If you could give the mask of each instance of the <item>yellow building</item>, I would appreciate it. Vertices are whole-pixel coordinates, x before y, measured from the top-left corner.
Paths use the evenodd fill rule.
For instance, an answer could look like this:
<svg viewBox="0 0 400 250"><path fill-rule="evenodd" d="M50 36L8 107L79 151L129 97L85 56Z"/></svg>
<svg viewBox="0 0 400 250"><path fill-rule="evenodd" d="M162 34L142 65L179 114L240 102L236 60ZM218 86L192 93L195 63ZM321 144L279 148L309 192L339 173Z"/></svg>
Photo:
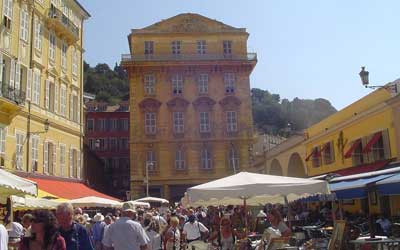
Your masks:
<svg viewBox="0 0 400 250"><path fill-rule="evenodd" d="M89 17L89 13L75 0L0 0L0 7L2 14L0 32L0 81L1 85L0 98L0 144L1 166L12 171L29 177L42 176L51 176L81 179L83 174L81 166L82 138L83 133L82 126L83 64L83 21Z"/></svg>
<svg viewBox="0 0 400 250"><path fill-rule="evenodd" d="M246 168L252 159L252 120L249 76L257 61L256 54L247 52L247 39L249 35L244 28L236 28L200 15L187 13L175 16L141 29L134 29L128 37L131 54L122 56L122 65L127 69L130 82L130 104L131 110L130 119L131 129L130 133L131 167L131 192L134 197L143 196L145 192L145 177L147 168L149 176L150 194L173 199L180 198L187 187L206 182Z"/></svg>

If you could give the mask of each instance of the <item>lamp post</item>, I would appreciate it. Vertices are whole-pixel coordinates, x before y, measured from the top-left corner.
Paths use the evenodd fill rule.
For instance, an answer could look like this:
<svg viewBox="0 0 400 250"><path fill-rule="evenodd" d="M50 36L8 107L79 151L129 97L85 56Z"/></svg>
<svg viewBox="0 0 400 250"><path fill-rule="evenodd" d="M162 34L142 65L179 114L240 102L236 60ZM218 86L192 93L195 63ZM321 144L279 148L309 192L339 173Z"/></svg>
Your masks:
<svg viewBox="0 0 400 250"><path fill-rule="evenodd" d="M152 162L147 161L145 167L146 165L145 171L145 175L146 191L146 197L150 196L149 195L149 167L153 167L154 163Z"/></svg>
<svg viewBox="0 0 400 250"><path fill-rule="evenodd" d="M369 72L365 70L365 66L362 66L360 71L359 74L362 83L365 88L376 89L386 89L395 93L397 93L397 84L395 83L389 83L385 85L377 85L373 86L369 85Z"/></svg>

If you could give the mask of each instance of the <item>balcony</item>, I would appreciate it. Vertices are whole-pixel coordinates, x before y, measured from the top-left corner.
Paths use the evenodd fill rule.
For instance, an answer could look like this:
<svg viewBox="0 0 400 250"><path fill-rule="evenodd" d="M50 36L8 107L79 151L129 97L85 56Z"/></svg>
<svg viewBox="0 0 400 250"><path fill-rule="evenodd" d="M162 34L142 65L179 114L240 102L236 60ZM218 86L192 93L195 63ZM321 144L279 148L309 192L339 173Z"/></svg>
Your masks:
<svg viewBox="0 0 400 250"><path fill-rule="evenodd" d="M0 123L7 124L9 124L13 118L14 117L15 117L22 108L25 102L25 92L18 89L16 89L12 87L7 84L2 84L0 90Z"/></svg>
<svg viewBox="0 0 400 250"><path fill-rule="evenodd" d="M157 55L157 54L140 55L124 54L122 55L121 59L123 63L136 62L156 62L179 61L234 61L257 62L257 53L248 53L244 55L239 55L211 54L161 54Z"/></svg>
<svg viewBox="0 0 400 250"><path fill-rule="evenodd" d="M53 7L52 7L48 10L48 14L46 20L47 27L54 30L58 36L66 40L69 46L79 40L79 28L74 24L73 24L71 20L59 10Z"/></svg>

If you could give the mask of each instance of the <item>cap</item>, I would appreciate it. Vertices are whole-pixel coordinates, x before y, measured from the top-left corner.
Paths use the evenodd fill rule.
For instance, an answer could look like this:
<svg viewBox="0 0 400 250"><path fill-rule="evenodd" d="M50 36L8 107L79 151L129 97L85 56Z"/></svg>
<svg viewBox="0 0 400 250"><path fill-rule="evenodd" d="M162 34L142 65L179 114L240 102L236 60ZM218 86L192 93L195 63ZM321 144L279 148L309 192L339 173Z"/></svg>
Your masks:
<svg viewBox="0 0 400 250"><path fill-rule="evenodd" d="M124 202L122 205L122 211L126 212L130 211L131 212L136 212L135 207L131 202Z"/></svg>

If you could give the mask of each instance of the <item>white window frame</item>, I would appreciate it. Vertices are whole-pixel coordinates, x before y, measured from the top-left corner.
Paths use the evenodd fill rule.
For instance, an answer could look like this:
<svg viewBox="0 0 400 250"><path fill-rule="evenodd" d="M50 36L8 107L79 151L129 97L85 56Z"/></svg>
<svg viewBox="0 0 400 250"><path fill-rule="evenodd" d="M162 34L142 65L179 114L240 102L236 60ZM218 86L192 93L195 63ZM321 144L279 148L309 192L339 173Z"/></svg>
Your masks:
<svg viewBox="0 0 400 250"><path fill-rule="evenodd" d="M5 155L5 145L6 142L7 128L5 127L1 128L0 129L0 155Z"/></svg>
<svg viewBox="0 0 400 250"><path fill-rule="evenodd" d="M156 134L156 133L157 125L156 127L157 121L157 114L154 112L146 112L145 115L145 134L152 134L152 135Z"/></svg>
<svg viewBox="0 0 400 250"><path fill-rule="evenodd" d="M31 161L32 169L35 165L38 166L39 162L38 163L39 159L39 136L35 135L32 135L31 140Z"/></svg>
<svg viewBox="0 0 400 250"><path fill-rule="evenodd" d="M155 76L152 74L147 74L145 75L144 76L144 88L145 94L151 95L155 94L155 85L156 81L155 80Z"/></svg>
<svg viewBox="0 0 400 250"><path fill-rule="evenodd" d="M63 178L65 175L65 171L66 155L66 145L60 143L59 146L60 154L59 158L60 170L60 174Z"/></svg>
<svg viewBox="0 0 400 250"><path fill-rule="evenodd" d="M3 16L9 20L6 20L10 23L10 27L8 27L6 28L12 29L13 10L13 0L4 0L3 3Z"/></svg>
<svg viewBox="0 0 400 250"><path fill-rule="evenodd" d="M186 168L185 163L185 157L184 150L180 149L177 149L175 153L175 169L180 170L184 170Z"/></svg>
<svg viewBox="0 0 400 250"><path fill-rule="evenodd" d="M34 31L34 46L37 51L40 52L42 51L42 24L38 17L35 16L34 22L34 26L35 30Z"/></svg>
<svg viewBox="0 0 400 250"><path fill-rule="evenodd" d="M201 73L203 74L199 74L198 79L198 88L199 94L204 94L208 93L208 89L209 75L205 73Z"/></svg>
<svg viewBox="0 0 400 250"><path fill-rule="evenodd" d="M124 118L120 120L122 121L122 130L124 131L128 131L129 129L129 120L128 118Z"/></svg>
<svg viewBox="0 0 400 250"><path fill-rule="evenodd" d="M37 104L35 105L40 105L40 101L41 81L41 72L39 71L40 70L36 68L33 70L33 74L32 97L32 103Z"/></svg>
<svg viewBox="0 0 400 250"><path fill-rule="evenodd" d="M224 40L223 43L223 51L224 55L231 55L232 53L232 41L230 40Z"/></svg>
<svg viewBox="0 0 400 250"><path fill-rule="evenodd" d="M74 48L72 54L72 73L75 77L76 76L78 75L78 53L76 48Z"/></svg>
<svg viewBox="0 0 400 250"><path fill-rule="evenodd" d="M199 121L200 133L206 133L211 131L210 118L210 112L206 112L208 111L204 112L200 112L199 115Z"/></svg>
<svg viewBox="0 0 400 250"><path fill-rule="evenodd" d="M65 84L61 84L60 89L60 115L64 116L64 117L66 116L67 94L67 88Z"/></svg>
<svg viewBox="0 0 400 250"><path fill-rule="evenodd" d="M148 168L148 171L155 171L157 168L157 164L155 151L151 150L147 151L146 150L146 155L145 168Z"/></svg>
<svg viewBox="0 0 400 250"><path fill-rule="evenodd" d="M179 111L177 112L173 112L173 132L178 134L183 133L184 133L184 112Z"/></svg>
<svg viewBox="0 0 400 250"><path fill-rule="evenodd" d="M227 128L227 132L237 132L237 112L235 111L226 111L226 116Z"/></svg>
<svg viewBox="0 0 400 250"><path fill-rule="evenodd" d="M181 41L172 41L171 44L171 51L173 55L177 55L181 54Z"/></svg>
<svg viewBox="0 0 400 250"><path fill-rule="evenodd" d="M197 43L197 54L206 54L206 49L207 47L206 40L198 40Z"/></svg>
<svg viewBox="0 0 400 250"><path fill-rule="evenodd" d="M174 74L172 77L172 91L174 95L178 95L183 94L184 82L183 75L181 74Z"/></svg>
<svg viewBox="0 0 400 250"><path fill-rule="evenodd" d="M22 170L23 166L23 148L24 138L24 134L19 132L16 132L15 137L16 139L15 164L17 170Z"/></svg>
<svg viewBox="0 0 400 250"><path fill-rule="evenodd" d="M231 72L226 72L228 73L224 73L224 83L225 93L234 93L235 91L235 74Z"/></svg>
<svg viewBox="0 0 400 250"><path fill-rule="evenodd" d="M56 36L54 32L55 31L50 30L49 33L49 58L50 62L54 63L56 58Z"/></svg>
<svg viewBox="0 0 400 250"><path fill-rule="evenodd" d="M24 42L28 42L29 34L29 14L26 8L26 6L22 6L24 7L21 7L20 18L20 39L24 41Z"/></svg>
<svg viewBox="0 0 400 250"><path fill-rule="evenodd" d="M61 69L62 67L63 71L66 71L67 69L67 60L68 46L66 42L64 41L62 41L61 52Z"/></svg>
<svg viewBox="0 0 400 250"><path fill-rule="evenodd" d="M201 150L201 168L204 169L212 169L212 154L210 150L211 149L205 148Z"/></svg>
<svg viewBox="0 0 400 250"><path fill-rule="evenodd" d="M153 55L154 53L154 41L144 41L144 54L147 55Z"/></svg>
<svg viewBox="0 0 400 250"><path fill-rule="evenodd" d="M230 168L235 171L237 171L239 168L239 155L236 149L237 148L232 147L229 149L229 153L228 155L229 159L228 160L229 164L229 168Z"/></svg>

